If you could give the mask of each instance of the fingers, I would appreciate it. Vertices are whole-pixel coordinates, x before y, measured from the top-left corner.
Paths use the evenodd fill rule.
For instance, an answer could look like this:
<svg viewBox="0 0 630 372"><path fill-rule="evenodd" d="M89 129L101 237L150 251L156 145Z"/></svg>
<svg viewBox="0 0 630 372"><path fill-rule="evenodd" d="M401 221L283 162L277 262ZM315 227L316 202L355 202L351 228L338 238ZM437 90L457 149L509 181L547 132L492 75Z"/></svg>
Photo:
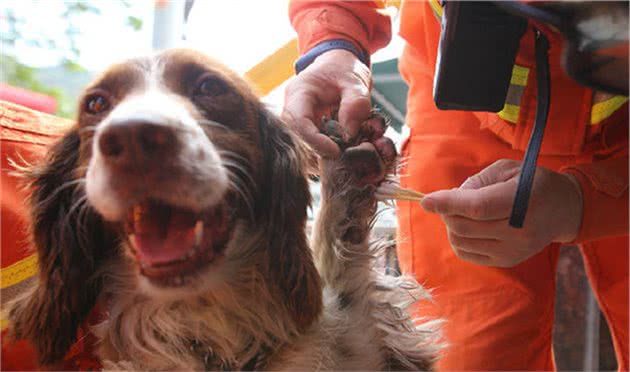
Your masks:
<svg viewBox="0 0 630 372"><path fill-rule="evenodd" d="M320 56L288 85L285 91L285 104L282 116L284 120L292 125L304 139L322 156L336 158L340 155L340 149L334 142L321 132L322 116L328 115L338 107L338 118L341 125L341 133L346 141L356 135L362 123L370 117L371 109L369 90L371 78L370 70L364 65L350 52L343 50L333 50L325 53Z"/></svg>
<svg viewBox="0 0 630 372"><path fill-rule="evenodd" d="M507 239L515 232L509 227L507 219L484 221L473 220L465 217L457 216L442 216L442 218L449 231L461 237L477 239L491 239L500 240Z"/></svg>
<svg viewBox="0 0 630 372"><path fill-rule="evenodd" d="M478 173L468 178L460 187L460 189L477 189L497 183L506 181L514 177L519 173L521 162L509 159L502 159L495 162Z"/></svg>
<svg viewBox="0 0 630 372"><path fill-rule="evenodd" d="M537 254L552 242L562 239L562 227L568 216L577 220L581 218L579 197L574 197L575 186L563 176L544 168L538 168L530 203L529 222L521 229L510 228L507 220L510 214L521 164L515 161L501 160L484 169L464 182L460 188L435 192L425 196L421 203L427 211L440 214L448 230L448 238L454 252L461 259L478 264L497 267L512 267L519 264ZM573 239L578 228L579 222L571 222L572 227L566 239ZM570 209L573 204L579 207L567 213L561 213Z"/></svg>
<svg viewBox="0 0 630 372"><path fill-rule="evenodd" d="M320 133L320 131L308 118L303 118L295 120L295 128L303 139L319 154L323 157L335 159L339 157L341 153L339 146L325 134Z"/></svg>
<svg viewBox="0 0 630 372"><path fill-rule="evenodd" d="M489 239L478 239L462 237L449 231L448 238L454 253L462 260L481 265L496 267L512 267L524 261L528 256L519 255L519 252L513 252L510 246L504 241Z"/></svg>
<svg viewBox="0 0 630 372"><path fill-rule="evenodd" d="M506 219L491 221L478 221L458 216L441 216L447 228L449 241L454 252L460 259L477 264L489 266L498 266L503 267L508 266L513 253L510 250L510 240L514 232L510 230Z"/></svg>
<svg viewBox="0 0 630 372"><path fill-rule="evenodd" d="M447 215L456 215L468 217L477 220L496 220L506 218L510 215L520 167L520 162L507 159L502 159L492 164L476 174L470 177L457 189L440 191L427 195L421 204L427 211Z"/></svg>
<svg viewBox="0 0 630 372"><path fill-rule="evenodd" d="M305 87L294 89L287 88L286 94L285 105L281 116L284 121L293 127L304 140L318 153L322 156L332 158L337 158L340 154L340 149L332 140L325 135L321 134L315 118L319 100L316 96L316 89L310 89L306 85Z"/></svg>
<svg viewBox="0 0 630 372"><path fill-rule="evenodd" d="M461 237L449 231L448 238L452 248L456 256L465 261L487 266L497 266L496 256L501 247L501 242L495 240L485 239L474 239Z"/></svg>
<svg viewBox="0 0 630 372"><path fill-rule="evenodd" d="M462 250L458 250L454 249L454 253L455 253L457 257L465 261L476 264L486 266L491 266L492 258L487 256L473 253Z"/></svg>
<svg viewBox="0 0 630 372"><path fill-rule="evenodd" d="M484 221L505 219L509 217L511 211L514 194L516 187L516 178L512 178L511 180L495 184L478 189L461 189L445 190L439 191L426 195L421 204L424 209L430 212L451 216L456 215Z"/></svg>

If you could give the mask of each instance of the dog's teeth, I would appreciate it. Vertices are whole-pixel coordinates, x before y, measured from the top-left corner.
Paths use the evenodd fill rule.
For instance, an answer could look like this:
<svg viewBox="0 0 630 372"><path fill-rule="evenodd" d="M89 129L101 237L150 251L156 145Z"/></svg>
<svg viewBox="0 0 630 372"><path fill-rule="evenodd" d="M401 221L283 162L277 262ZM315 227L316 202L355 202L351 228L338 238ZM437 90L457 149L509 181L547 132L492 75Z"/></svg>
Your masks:
<svg viewBox="0 0 630 372"><path fill-rule="evenodd" d="M202 242L203 236L204 225L202 220L198 220L195 225L194 229L195 237L195 248L198 248Z"/></svg>

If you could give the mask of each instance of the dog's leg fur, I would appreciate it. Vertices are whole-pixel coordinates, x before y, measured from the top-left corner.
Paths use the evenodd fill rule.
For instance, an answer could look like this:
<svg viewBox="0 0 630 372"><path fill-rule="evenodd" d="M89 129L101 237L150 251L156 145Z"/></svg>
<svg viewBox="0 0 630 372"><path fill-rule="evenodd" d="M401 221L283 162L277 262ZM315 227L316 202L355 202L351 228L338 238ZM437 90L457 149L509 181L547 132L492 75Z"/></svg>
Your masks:
<svg viewBox="0 0 630 372"><path fill-rule="evenodd" d="M339 160L322 160L320 164L321 190L322 199L321 208L313 229L312 242L316 263L329 298L336 298L341 325L347 328L349 332L340 332L342 339L336 341L342 351L345 345L362 345L374 350L349 350L343 360L348 361L347 367L353 369L352 356L355 352L362 356L375 355L384 363L379 369L431 369L437 352L435 345L435 321L414 325L408 314L408 307L419 299L424 299L429 296L412 278L387 276L375 269L375 258L383 242L370 242L370 232L375 216L377 204L374 194L377 186L395 166L395 150L390 140L382 138L374 138L374 132L384 131L385 122L376 114L371 123L366 124L357 138L352 142ZM342 337L357 337L371 340L367 342L352 342ZM368 316L359 313L369 312Z"/></svg>

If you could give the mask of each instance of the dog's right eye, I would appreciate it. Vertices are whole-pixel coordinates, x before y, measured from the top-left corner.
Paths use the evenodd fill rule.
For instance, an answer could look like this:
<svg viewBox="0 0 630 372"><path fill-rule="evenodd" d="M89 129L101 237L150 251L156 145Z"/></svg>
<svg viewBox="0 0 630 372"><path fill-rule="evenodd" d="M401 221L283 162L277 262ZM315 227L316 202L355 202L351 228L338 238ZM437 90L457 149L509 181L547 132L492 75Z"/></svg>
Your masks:
<svg viewBox="0 0 630 372"><path fill-rule="evenodd" d="M87 98L85 102L85 111L91 114L99 114L104 112L108 109L110 105L108 99L101 95L94 95Z"/></svg>
<svg viewBox="0 0 630 372"><path fill-rule="evenodd" d="M224 82L219 79L215 77L210 76L206 76L201 79L193 93L196 96L204 96L208 97L219 96L223 94L228 90Z"/></svg>

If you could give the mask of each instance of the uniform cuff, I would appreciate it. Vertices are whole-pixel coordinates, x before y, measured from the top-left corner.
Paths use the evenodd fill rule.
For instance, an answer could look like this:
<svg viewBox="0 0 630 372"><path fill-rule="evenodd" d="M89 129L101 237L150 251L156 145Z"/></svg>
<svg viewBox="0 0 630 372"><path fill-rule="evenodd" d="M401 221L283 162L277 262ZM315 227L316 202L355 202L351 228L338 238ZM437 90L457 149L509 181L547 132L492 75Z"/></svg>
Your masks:
<svg viewBox="0 0 630 372"><path fill-rule="evenodd" d="M606 183L602 189L601 184L597 184L593 174L588 173L577 166L563 169L562 173L568 174L572 175L579 184L581 190L583 203L581 225L577 236L574 241L570 243L577 244L608 237L628 235L628 185L621 182Z"/></svg>

